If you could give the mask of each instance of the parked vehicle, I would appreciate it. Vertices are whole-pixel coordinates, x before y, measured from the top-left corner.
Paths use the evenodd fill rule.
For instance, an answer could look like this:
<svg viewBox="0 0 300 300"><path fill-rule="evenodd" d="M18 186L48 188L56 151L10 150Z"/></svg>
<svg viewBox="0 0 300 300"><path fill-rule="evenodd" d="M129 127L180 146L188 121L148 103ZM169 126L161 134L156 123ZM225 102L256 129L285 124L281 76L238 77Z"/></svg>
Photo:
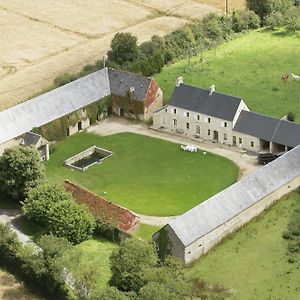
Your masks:
<svg viewBox="0 0 300 300"><path fill-rule="evenodd" d="M265 153L259 153L257 157L258 159L258 163L264 165L265 165L270 162L274 160L278 157L278 155L270 153L263 152Z"/></svg>

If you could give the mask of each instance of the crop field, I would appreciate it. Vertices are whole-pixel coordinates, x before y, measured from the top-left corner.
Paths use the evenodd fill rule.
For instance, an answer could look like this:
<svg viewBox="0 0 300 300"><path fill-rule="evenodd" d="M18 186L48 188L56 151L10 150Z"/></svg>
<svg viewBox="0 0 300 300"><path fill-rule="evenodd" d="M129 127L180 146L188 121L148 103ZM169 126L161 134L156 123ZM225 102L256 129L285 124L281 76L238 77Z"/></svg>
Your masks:
<svg viewBox="0 0 300 300"><path fill-rule="evenodd" d="M104 137L84 133L74 135L55 145L55 149L46 165L46 171L49 181L62 183L66 178L109 200L135 212L150 215L164 216L181 214L201 202L232 184L237 180L239 171L237 166L228 159L209 153L205 155L200 151L196 153L188 153L181 150L179 145L161 140L136 134L124 133ZM94 145L112 151L114 154L101 163L90 168L84 172L76 171L63 166L64 160Z"/></svg>
<svg viewBox="0 0 300 300"><path fill-rule="evenodd" d="M155 34L164 35L182 26L191 20L200 18L211 12L219 12L224 5L224 0L205 0L201 1L195 0L168 0L164 1L152 0L112 0L108 1L90 0L49 0L45 1L35 0L0 0L0 18L1 22L0 33L0 110L24 101L41 92L52 84L54 78L66 72L77 72L87 64L93 63L104 56L109 48L111 40L115 33L121 31L131 32L138 37L140 43L147 40ZM239 7L241 0L235 0L233 4Z"/></svg>
<svg viewBox="0 0 300 300"><path fill-rule="evenodd" d="M167 102L170 97L175 85L175 76L183 76L185 83L200 87L207 88L214 83L217 91L223 93L242 97L252 111L263 113L272 116L281 118L290 111L295 113L297 121L300 121L300 82L291 80L291 74L286 84L281 81L281 75L294 73L300 75L300 63L298 50L300 45L299 34L290 34L283 31L278 31L272 32L264 30L260 30L241 35L235 39L223 44L216 49L204 53L204 62L200 63L200 56L192 58L190 63L188 60L182 60L172 65L165 67L161 73L155 76L164 93L164 100Z"/></svg>
<svg viewBox="0 0 300 300"><path fill-rule="evenodd" d="M218 282L233 290L233 295L232 300L287 299L300 299L300 274L299 261L292 263L288 262L287 248L288 242L282 238L282 234L286 229L291 215L295 208L299 205L300 197L299 193L294 192L286 196L259 217L253 220L247 225L227 238L207 255L199 259L188 271L189 275L193 278L200 278L209 282Z"/></svg>

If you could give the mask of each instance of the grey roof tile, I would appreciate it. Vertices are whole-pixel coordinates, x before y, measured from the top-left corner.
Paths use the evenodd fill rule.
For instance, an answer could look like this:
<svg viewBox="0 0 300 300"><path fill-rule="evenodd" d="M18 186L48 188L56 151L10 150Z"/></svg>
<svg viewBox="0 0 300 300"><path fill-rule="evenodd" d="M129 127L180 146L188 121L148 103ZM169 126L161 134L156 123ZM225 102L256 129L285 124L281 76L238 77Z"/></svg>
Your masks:
<svg viewBox="0 0 300 300"><path fill-rule="evenodd" d="M183 244L187 246L200 238L233 218L242 212L296 177L300 176L300 147L299 145L274 161L263 167L207 200L178 217L173 221L168 224L174 231Z"/></svg>
<svg viewBox="0 0 300 300"><path fill-rule="evenodd" d="M24 136L24 145L36 145L41 137L40 135L32 132L26 132Z"/></svg>
<svg viewBox="0 0 300 300"><path fill-rule="evenodd" d="M0 113L0 144L10 140L32 130L35 127L39 127L65 115L66 115L94 102L110 94L110 89L108 75L108 71L106 68L81 78L63 86L58 88L15 106L1 112Z"/></svg>
<svg viewBox="0 0 300 300"><path fill-rule="evenodd" d="M131 73L125 71L112 69L110 68L108 72L111 92L114 95L123 97L128 95L130 88L134 88L133 96L135 100L140 101L144 101L147 95L148 90L151 82L151 78L146 77Z"/></svg>
<svg viewBox="0 0 300 300"><path fill-rule="evenodd" d="M300 124L283 120L277 119L264 115L252 112L246 111L242 111L239 117L233 130L238 132L262 139L268 141L273 142L291 147L294 147L300 144Z"/></svg>
<svg viewBox="0 0 300 300"><path fill-rule="evenodd" d="M241 98L236 97L223 94L215 92L210 96L208 90L184 84L181 84L177 87L175 87L173 93L169 102L169 105L196 112L197 112L222 119L232 121L234 118L241 101Z"/></svg>

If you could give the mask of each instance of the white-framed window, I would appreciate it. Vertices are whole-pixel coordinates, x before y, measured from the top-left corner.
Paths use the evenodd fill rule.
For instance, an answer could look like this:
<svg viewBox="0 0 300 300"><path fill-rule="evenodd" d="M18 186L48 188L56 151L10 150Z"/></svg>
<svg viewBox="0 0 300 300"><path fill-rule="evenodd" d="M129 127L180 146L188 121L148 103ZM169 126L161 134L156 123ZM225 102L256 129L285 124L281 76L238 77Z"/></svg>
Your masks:
<svg viewBox="0 0 300 300"><path fill-rule="evenodd" d="M200 126L198 125L196 125L196 134L200 134Z"/></svg>
<svg viewBox="0 0 300 300"><path fill-rule="evenodd" d="M209 124L210 122L211 124L211 118L209 117L207 119Z"/></svg>
<svg viewBox="0 0 300 300"><path fill-rule="evenodd" d="M187 121L186 125L186 129L189 129L190 127L190 125Z"/></svg>
<svg viewBox="0 0 300 300"><path fill-rule="evenodd" d="M211 133L210 129L209 128L207 133L208 135L209 137Z"/></svg>
<svg viewBox="0 0 300 300"><path fill-rule="evenodd" d="M189 117L190 115L190 113L189 112L185 112L183 113L184 117Z"/></svg>
<svg viewBox="0 0 300 300"><path fill-rule="evenodd" d="M251 147L254 147L254 141L251 141Z"/></svg>
<svg viewBox="0 0 300 300"><path fill-rule="evenodd" d="M177 112L176 108L174 108L173 111L174 114L178 113Z"/></svg>
<svg viewBox="0 0 300 300"><path fill-rule="evenodd" d="M227 141L227 135L228 134L224 133L224 141Z"/></svg>
<svg viewBox="0 0 300 300"><path fill-rule="evenodd" d="M176 126L177 126L177 119L173 119L173 125Z"/></svg>
<svg viewBox="0 0 300 300"><path fill-rule="evenodd" d="M239 138L239 144L242 144L242 138Z"/></svg>
<svg viewBox="0 0 300 300"><path fill-rule="evenodd" d="M167 112L168 111L166 107L165 112Z"/></svg>
<svg viewBox="0 0 300 300"><path fill-rule="evenodd" d="M201 115L197 114L197 120L200 121L200 116Z"/></svg>
<svg viewBox="0 0 300 300"><path fill-rule="evenodd" d="M227 125L227 122L224 122L224 126L226 129Z"/></svg>

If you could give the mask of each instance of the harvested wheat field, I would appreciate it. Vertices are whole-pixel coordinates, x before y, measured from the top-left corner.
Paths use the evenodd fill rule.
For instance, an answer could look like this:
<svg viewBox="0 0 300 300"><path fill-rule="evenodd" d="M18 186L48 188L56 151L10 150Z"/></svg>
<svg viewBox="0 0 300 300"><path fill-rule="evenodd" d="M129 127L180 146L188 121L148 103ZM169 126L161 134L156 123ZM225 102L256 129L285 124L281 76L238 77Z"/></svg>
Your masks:
<svg viewBox="0 0 300 300"><path fill-rule="evenodd" d="M77 72L86 64L94 63L98 59L103 57L109 48L110 42L115 33L121 31L127 31L137 35L140 42L147 40L154 34L163 35L172 31L193 19L201 18L211 12L221 12L225 0L164 0L49 0L45 1L35 0L0 0L0 110L24 101L39 93L52 84L54 78L65 72ZM243 0L234 0L229 2L239 5Z"/></svg>
<svg viewBox="0 0 300 300"><path fill-rule="evenodd" d="M22 300L36 300L40 299L36 297L31 294L24 288L22 284L18 283L15 278L11 275L7 273L0 270L0 299L5 300L17 300L15 299Z"/></svg>

